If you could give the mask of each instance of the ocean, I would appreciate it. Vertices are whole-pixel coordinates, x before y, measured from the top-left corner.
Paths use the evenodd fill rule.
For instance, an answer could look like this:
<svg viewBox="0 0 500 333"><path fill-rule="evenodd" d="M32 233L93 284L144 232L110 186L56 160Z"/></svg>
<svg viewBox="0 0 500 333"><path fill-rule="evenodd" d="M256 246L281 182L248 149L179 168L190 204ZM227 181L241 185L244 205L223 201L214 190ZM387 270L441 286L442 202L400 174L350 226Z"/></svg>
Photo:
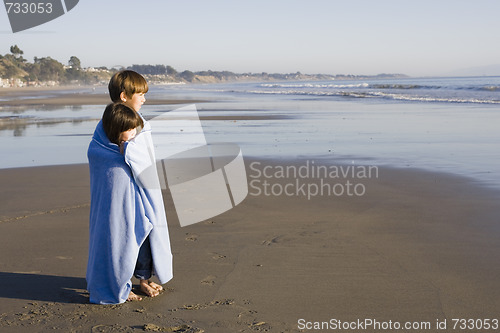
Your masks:
<svg viewBox="0 0 500 333"><path fill-rule="evenodd" d="M239 144L244 156L313 159L325 158L342 163L387 166L402 168L417 168L466 176L486 186L500 188L500 77L466 77L462 78L406 78L375 80L354 80L263 82L170 85L152 86L145 98L207 100L195 103L208 142L231 142ZM50 108L0 107L1 168L59 164L85 163L87 147L96 124L102 114L103 106L67 106ZM141 112L147 117L152 118L180 107L176 105L154 106L145 104ZM98 93L105 91L105 87L83 92Z"/></svg>
<svg viewBox="0 0 500 333"><path fill-rule="evenodd" d="M448 77L444 78L406 78L375 80L348 80L280 82L241 83L233 84L201 85L177 86L167 86L167 90L182 92L186 93L195 91L199 94L207 94L207 96L219 93L231 96L260 96L264 95L306 97L322 97L340 101L360 99L366 99L387 102L407 102L476 104L493 105L500 104L500 77Z"/></svg>

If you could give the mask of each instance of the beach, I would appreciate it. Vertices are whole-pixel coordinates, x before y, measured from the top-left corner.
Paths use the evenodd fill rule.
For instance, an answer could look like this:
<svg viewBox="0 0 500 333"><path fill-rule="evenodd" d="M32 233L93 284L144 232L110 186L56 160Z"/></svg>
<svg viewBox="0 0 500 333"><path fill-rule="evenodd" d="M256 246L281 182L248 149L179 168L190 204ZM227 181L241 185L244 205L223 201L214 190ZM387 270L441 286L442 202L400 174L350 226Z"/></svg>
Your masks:
<svg viewBox="0 0 500 333"><path fill-rule="evenodd" d="M377 178L352 181L364 184L366 190L363 196L316 196L309 199L303 196L265 195L252 188L244 202L224 214L194 225L182 228L178 224L171 198L164 193L174 260L174 279L165 285L166 291L156 298L119 305L102 306L89 304L85 280L88 234L89 190L87 165L74 165L0 170L2 213L0 224L0 253L2 290L0 294L1 332L40 332L56 330L68 332L130 332L149 331L184 332L300 332L299 321L320 322L336 319L345 322L372 319L382 322L430 322L434 327L437 320L450 322L454 318L495 318L499 306L498 255L500 249L498 219L498 193L479 188L464 178L415 170L380 169ZM246 161L248 179L259 180L257 168L280 165L305 165L299 161L265 160ZM282 178L272 183L285 185L294 179ZM335 161L323 161L323 165L335 165Z"/></svg>
<svg viewBox="0 0 500 333"><path fill-rule="evenodd" d="M304 114L302 109L315 104L327 109L325 99L295 106L301 113L289 107L298 100L287 99L282 106L266 110L248 103L242 107L231 99L201 104L200 116L208 138L224 137L242 146L250 193L243 202L225 213L193 225L181 228L169 190L163 190L174 260L174 276L160 296L123 304L105 306L90 304L85 281L88 245L88 223L90 202L88 165L84 163L86 146L106 99L102 93L73 99L75 92L67 92L64 97L45 97L55 105L79 105L90 112L83 125L64 120L61 125L37 126L38 118L28 119L22 138L12 136L13 144L49 139L47 133L52 132L57 140L70 140L73 133L81 163L25 165L0 169L0 284L0 331L5 332L259 332L306 332L347 331L390 332L405 328L409 331L449 332L460 331L461 320L473 319L476 326L489 324L492 331L500 306L500 268L498 264L500 245L499 206L500 190L495 186L486 186L483 177L475 178L478 168L485 165L491 150L482 149L479 141L472 151L486 155L465 175L464 169L442 168L456 163L439 164L431 148L425 157L410 158L416 144L430 148L429 142L412 143L419 133L406 134L407 141L396 141L394 133L363 132L359 126L348 127L342 132L322 132L321 123L338 124L366 117L366 113L348 113L353 103L334 102L339 114L326 119L326 112ZM151 109L145 108L146 114L207 99L205 93L196 95L178 92L167 102L160 92L152 89ZM400 108L411 117L430 116L426 112L411 113L421 105L385 106L391 118ZM328 173L313 174L311 165L325 167ZM308 171L283 174L282 169ZM447 135L447 148L456 146ZM371 149L374 156L358 154ZM294 132L298 123L303 125L298 134ZM275 154L293 149L293 154ZM372 127L375 117L366 118ZM420 168L423 159L429 168ZM251 134L264 138L258 142ZM381 122L389 117L381 113ZM440 136L425 137L430 141ZM409 151L405 156L398 149Z"/></svg>
<svg viewBox="0 0 500 333"><path fill-rule="evenodd" d="M55 106L78 105L105 105L110 103L109 93L105 92L104 87L99 86L96 93L96 87L90 86L78 87L64 86L58 87L43 87L7 88L0 89L0 107L11 106L9 107L32 106ZM187 102L184 100L162 99L152 99L148 101L149 105L181 104Z"/></svg>

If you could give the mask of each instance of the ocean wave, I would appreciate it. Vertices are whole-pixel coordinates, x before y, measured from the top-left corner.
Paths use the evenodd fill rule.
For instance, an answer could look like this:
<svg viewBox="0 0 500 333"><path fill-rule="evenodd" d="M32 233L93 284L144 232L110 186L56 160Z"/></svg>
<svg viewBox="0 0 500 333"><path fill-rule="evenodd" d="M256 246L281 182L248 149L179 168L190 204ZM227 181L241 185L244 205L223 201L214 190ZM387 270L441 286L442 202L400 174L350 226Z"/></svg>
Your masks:
<svg viewBox="0 0 500 333"><path fill-rule="evenodd" d="M500 91L500 86L484 86L482 87L481 87L477 90L486 91L491 91L489 92L496 91Z"/></svg>
<svg viewBox="0 0 500 333"><path fill-rule="evenodd" d="M401 90L420 89L440 89L444 87L440 86L424 85L414 84L374 84L370 85L370 88L377 89L397 89Z"/></svg>
<svg viewBox="0 0 500 333"><path fill-rule="evenodd" d="M377 92L371 92L367 94L371 97L379 97L388 99L406 101L429 102L455 103L460 103L483 104L500 104L500 100L483 99L475 98L444 97L424 96L411 95L397 94Z"/></svg>
<svg viewBox="0 0 500 333"><path fill-rule="evenodd" d="M294 84L268 83L260 84L260 87L265 88L312 88L335 89L358 88L381 89L399 89L403 90L414 89L439 89L443 86L422 85L416 84L385 84L379 83L375 84L371 84L364 82L360 83L352 84L314 84L312 83Z"/></svg>
<svg viewBox="0 0 500 333"><path fill-rule="evenodd" d="M377 91L360 92L346 91L314 91L292 90L252 90L245 93L256 94L292 95L307 96L330 97L366 98L374 98L387 99L401 101L426 102L455 103L482 104L500 104L500 100L472 98L445 97L423 96L403 94L386 93Z"/></svg>
<svg viewBox="0 0 500 333"><path fill-rule="evenodd" d="M471 85L473 86L467 86L455 87L452 89L459 90L479 91L486 92L491 92L500 91L500 86L495 85L481 86Z"/></svg>
<svg viewBox="0 0 500 333"><path fill-rule="evenodd" d="M369 87L369 83L349 84L313 84L309 83L305 84L269 84L265 83L267 84L260 84L260 87L267 88L340 88L338 89L347 88L364 88Z"/></svg>
<svg viewBox="0 0 500 333"><path fill-rule="evenodd" d="M453 86L431 85L409 84L392 84L386 83L369 84L364 82L357 84L313 84L309 83L301 84L288 84L270 83L260 84L259 86L263 88L291 88L300 89L304 88L317 89L336 89L357 88L361 88L385 90L436 90L440 89L447 90L461 90L484 91L493 92L500 91L500 86L493 85L487 86Z"/></svg>

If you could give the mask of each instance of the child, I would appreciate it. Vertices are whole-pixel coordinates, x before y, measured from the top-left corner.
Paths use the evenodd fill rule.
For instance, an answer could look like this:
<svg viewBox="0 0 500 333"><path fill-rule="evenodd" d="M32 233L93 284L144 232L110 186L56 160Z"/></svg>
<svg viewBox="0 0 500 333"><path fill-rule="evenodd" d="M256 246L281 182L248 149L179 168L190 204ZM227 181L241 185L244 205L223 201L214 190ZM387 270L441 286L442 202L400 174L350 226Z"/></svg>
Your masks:
<svg viewBox="0 0 500 333"><path fill-rule="evenodd" d="M120 103L112 103L107 106L102 117L102 125L107 136L112 143L119 145L121 154L124 153L125 142L132 140L143 127L144 123L140 115L125 105Z"/></svg>
<svg viewBox="0 0 500 333"><path fill-rule="evenodd" d="M123 71L115 74L111 79L108 87L113 104L108 105L101 121L97 126L88 150L91 196L89 238L89 256L86 278L91 303L112 304L122 303L128 300L141 300L139 296L132 292L131 276L140 278L140 290L150 297L158 296L163 287L149 280L155 273L162 284L168 282L172 277L172 257L161 189L142 185L139 180L144 169L155 169L154 152L151 137L151 126L138 112L145 101L144 95L148 90L147 83L141 75L132 71ZM135 139L127 142L135 133ZM143 127L139 132L138 127Z"/></svg>

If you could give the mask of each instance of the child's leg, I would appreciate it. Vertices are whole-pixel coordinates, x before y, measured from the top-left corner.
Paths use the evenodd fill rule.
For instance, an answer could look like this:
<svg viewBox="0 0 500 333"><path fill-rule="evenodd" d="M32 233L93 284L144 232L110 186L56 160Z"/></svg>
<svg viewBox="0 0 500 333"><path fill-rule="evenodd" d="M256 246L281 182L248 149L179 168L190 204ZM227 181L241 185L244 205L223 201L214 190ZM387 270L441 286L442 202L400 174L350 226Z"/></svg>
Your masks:
<svg viewBox="0 0 500 333"><path fill-rule="evenodd" d="M140 248L135 270L133 275L140 280L140 289L146 294L151 297L159 296L159 292L163 290L163 287L153 282L149 281L152 275L152 258L149 238L148 236Z"/></svg>
<svg viewBox="0 0 500 333"><path fill-rule="evenodd" d="M140 248L138 256L134 273L134 276L142 280L147 280L151 277L152 273L152 258L149 237L147 237Z"/></svg>

